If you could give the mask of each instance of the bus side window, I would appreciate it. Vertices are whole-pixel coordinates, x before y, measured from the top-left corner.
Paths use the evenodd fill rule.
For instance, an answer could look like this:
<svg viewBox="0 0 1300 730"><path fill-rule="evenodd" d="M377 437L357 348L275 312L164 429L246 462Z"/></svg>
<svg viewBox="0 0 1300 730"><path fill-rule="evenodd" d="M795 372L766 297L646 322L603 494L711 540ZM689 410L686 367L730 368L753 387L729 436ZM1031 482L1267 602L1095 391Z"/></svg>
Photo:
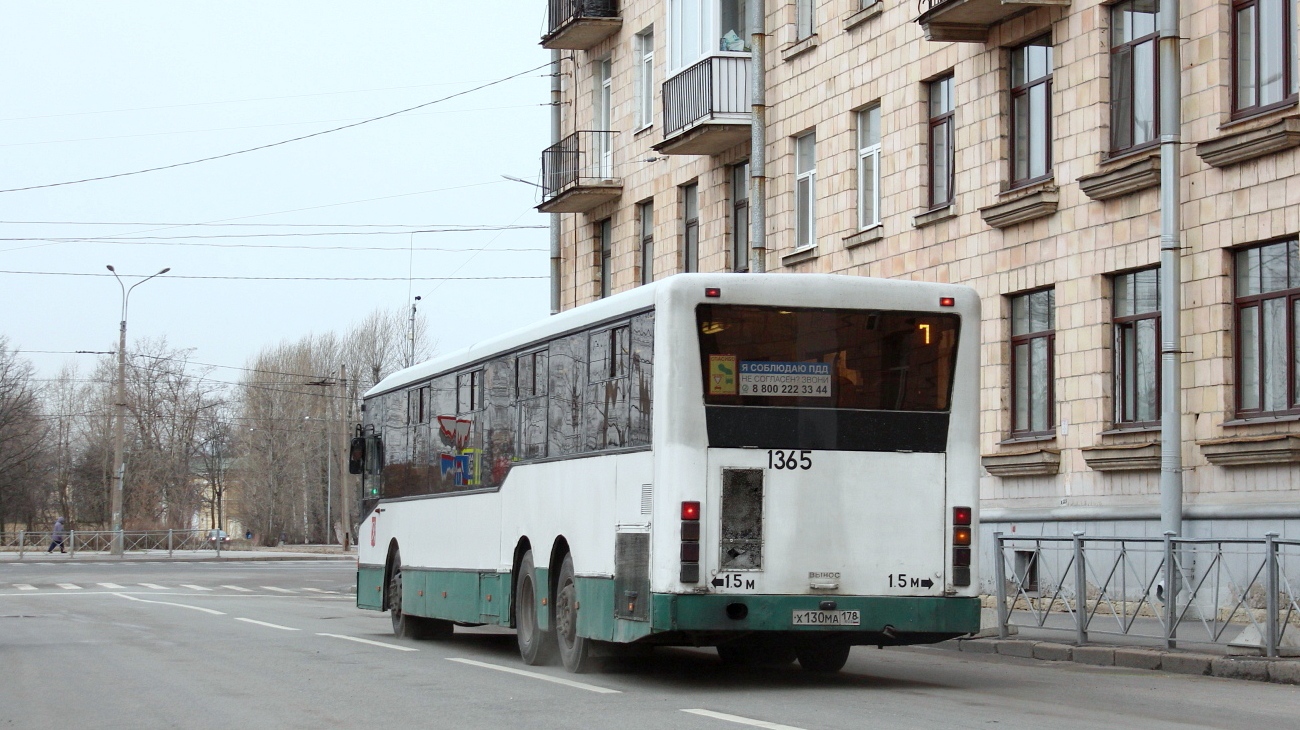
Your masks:
<svg viewBox="0 0 1300 730"><path fill-rule="evenodd" d="M651 444L651 426L653 379L653 349L654 313L645 313L634 318L629 329L630 348L629 411L629 427L628 446L643 446Z"/></svg>

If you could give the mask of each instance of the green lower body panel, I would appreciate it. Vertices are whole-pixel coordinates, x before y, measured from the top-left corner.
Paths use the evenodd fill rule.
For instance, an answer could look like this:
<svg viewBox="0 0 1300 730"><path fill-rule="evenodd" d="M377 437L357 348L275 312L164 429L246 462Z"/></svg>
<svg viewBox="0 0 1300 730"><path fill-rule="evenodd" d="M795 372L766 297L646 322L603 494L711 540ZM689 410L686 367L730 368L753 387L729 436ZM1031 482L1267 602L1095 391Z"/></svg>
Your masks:
<svg viewBox="0 0 1300 730"><path fill-rule="evenodd" d="M383 602L384 566L368 565L359 565L357 571L357 589L356 604L358 608L374 610L382 610Z"/></svg>
<svg viewBox="0 0 1300 730"><path fill-rule="evenodd" d="M614 582L613 578L598 578L576 577L576 584L578 599L578 634L587 638L620 643L628 643L650 634L650 622L617 618L616 613Z"/></svg>
<svg viewBox="0 0 1300 730"><path fill-rule="evenodd" d="M406 566L402 574L403 612L412 615L475 624L509 624L509 593L511 584L509 575L491 572L422 569Z"/></svg>
<svg viewBox="0 0 1300 730"><path fill-rule="evenodd" d="M978 598L861 596L668 594L653 594L652 599L652 628L654 632L687 631L747 631L848 632L879 633L886 626L899 633L938 634L964 634L978 631L980 626L980 603ZM822 601L835 601L836 610L857 610L860 615L860 626L794 626L793 615L796 611L818 610ZM732 604L744 604L744 611L733 609L729 615L728 606Z"/></svg>

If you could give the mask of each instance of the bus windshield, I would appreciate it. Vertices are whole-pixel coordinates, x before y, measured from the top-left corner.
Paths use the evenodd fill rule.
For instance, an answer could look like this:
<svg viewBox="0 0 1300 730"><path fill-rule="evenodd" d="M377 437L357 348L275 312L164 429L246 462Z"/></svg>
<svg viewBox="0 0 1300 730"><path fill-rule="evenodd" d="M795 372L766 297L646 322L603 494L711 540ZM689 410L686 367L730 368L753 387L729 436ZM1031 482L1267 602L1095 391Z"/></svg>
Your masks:
<svg viewBox="0 0 1300 730"><path fill-rule="evenodd" d="M958 315L942 313L701 304L696 309L706 404L896 411L948 411L960 323Z"/></svg>

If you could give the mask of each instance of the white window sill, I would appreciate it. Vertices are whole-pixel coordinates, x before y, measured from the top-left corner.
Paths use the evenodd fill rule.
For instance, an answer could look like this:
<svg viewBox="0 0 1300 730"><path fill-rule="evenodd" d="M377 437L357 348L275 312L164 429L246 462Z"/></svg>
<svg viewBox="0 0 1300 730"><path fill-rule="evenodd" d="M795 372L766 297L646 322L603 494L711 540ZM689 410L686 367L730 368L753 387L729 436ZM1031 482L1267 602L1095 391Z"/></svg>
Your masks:
<svg viewBox="0 0 1300 730"><path fill-rule="evenodd" d="M811 260L818 256L817 247L815 244L795 249L790 253L782 256L781 261L783 266L788 266L793 265Z"/></svg>

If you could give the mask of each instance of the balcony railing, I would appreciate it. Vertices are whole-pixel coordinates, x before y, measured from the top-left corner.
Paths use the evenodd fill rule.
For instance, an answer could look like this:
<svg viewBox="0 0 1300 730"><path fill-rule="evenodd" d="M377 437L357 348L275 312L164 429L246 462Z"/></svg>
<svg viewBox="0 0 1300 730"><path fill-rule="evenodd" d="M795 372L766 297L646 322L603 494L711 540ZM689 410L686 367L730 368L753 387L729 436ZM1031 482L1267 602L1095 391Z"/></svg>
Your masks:
<svg viewBox="0 0 1300 730"><path fill-rule="evenodd" d="M549 0L548 15L548 30L542 41L543 47L555 49L586 50L618 31L621 24L617 0Z"/></svg>
<svg viewBox="0 0 1300 730"><path fill-rule="evenodd" d="M587 130L575 132L542 152L542 178L543 200L539 208L542 212L581 212L621 196L622 182L614 177L614 132L607 130Z"/></svg>
<svg viewBox="0 0 1300 730"><path fill-rule="evenodd" d="M992 26L1039 7L1054 6L1068 6L1071 0L918 0L918 18L927 39L933 41L958 42L987 42L989 31Z"/></svg>
<svg viewBox="0 0 1300 730"><path fill-rule="evenodd" d="M665 154L715 154L748 138L751 115L749 96L750 55L735 54L710 56L670 78L663 84L662 95L664 110L664 141L654 147Z"/></svg>

